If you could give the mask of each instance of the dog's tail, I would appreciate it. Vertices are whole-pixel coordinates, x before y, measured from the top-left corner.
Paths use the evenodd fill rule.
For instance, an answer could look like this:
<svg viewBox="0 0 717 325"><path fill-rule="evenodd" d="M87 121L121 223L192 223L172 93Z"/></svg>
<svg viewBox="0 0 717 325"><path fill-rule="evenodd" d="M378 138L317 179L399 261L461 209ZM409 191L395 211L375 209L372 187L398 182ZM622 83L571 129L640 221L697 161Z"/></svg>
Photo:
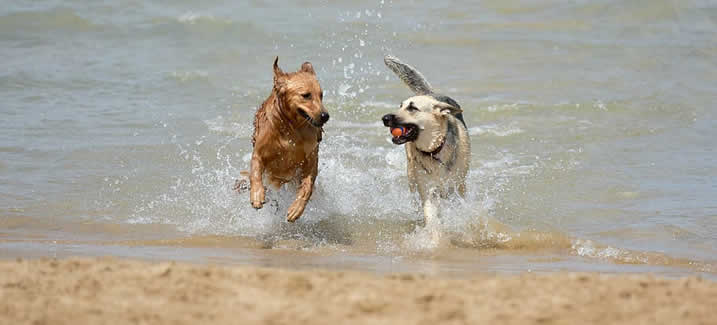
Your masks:
<svg viewBox="0 0 717 325"><path fill-rule="evenodd" d="M421 73L411 66L402 62L397 58L391 55L387 55L384 59L386 66L396 74L416 95L423 95L432 94L433 92L432 88L428 82Z"/></svg>

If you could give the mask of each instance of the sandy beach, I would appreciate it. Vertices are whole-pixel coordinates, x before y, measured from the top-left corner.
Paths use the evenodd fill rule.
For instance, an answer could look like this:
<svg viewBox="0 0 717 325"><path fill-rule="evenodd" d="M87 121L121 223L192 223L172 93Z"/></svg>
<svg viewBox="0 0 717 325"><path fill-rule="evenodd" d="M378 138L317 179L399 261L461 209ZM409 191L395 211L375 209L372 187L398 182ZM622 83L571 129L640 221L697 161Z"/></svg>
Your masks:
<svg viewBox="0 0 717 325"><path fill-rule="evenodd" d="M380 275L350 271L293 271L282 269L235 266L219 266L165 262L150 262L112 258L67 258L69 259L8 260L0 262L0 324L13 324L310 324L368 323L375 324L471 324L479 323L512 324L712 324L717 317L717 283L695 277L668 279L645 275L613 275L590 273L562 273L507 275L480 274L459 279L411 274Z"/></svg>
<svg viewBox="0 0 717 325"><path fill-rule="evenodd" d="M0 325L130 324L717 324L717 106L715 102L717 79L717 1L570 1L526 0L502 1L247 1L43 1L3 1L0 12ZM264 208L254 209L248 192L234 191L235 181L252 168L256 111L275 87L274 58L285 72L296 71L310 61L321 89L320 100L331 119L323 125L315 185L302 217L293 224L285 220L297 197L294 184L266 191ZM381 120L416 94L383 61L389 54L416 68L431 85L433 98L448 96L459 104L471 152L465 192L440 201L440 222L426 224L422 201L407 170L406 143L397 145ZM454 157L442 158L454 144L425 152L448 169L456 167ZM280 133L316 131L301 117L296 129L273 126ZM438 123L449 117L428 117L428 107L414 121ZM291 158L285 149L299 142L283 141L277 160ZM303 107L284 105L286 119ZM447 123L442 139L450 139Z"/></svg>

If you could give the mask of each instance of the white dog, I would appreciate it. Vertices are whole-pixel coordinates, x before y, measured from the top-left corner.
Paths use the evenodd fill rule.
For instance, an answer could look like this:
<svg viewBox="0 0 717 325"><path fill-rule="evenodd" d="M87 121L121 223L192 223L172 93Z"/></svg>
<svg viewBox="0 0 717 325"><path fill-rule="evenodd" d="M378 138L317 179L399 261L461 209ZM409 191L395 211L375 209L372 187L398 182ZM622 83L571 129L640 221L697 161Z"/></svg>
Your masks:
<svg viewBox="0 0 717 325"><path fill-rule="evenodd" d="M464 197L466 189L465 179L469 168L471 154L469 137L459 104L448 96L436 94L420 72L392 56L386 56L383 62L417 95L403 101L396 113L383 115L382 120L385 126L390 127L393 135L392 142L398 145L405 143L407 159L407 172L409 187L412 192L418 191L422 204L425 224L434 230L434 240L439 236L435 226L439 223L439 204L440 200L456 194Z"/></svg>

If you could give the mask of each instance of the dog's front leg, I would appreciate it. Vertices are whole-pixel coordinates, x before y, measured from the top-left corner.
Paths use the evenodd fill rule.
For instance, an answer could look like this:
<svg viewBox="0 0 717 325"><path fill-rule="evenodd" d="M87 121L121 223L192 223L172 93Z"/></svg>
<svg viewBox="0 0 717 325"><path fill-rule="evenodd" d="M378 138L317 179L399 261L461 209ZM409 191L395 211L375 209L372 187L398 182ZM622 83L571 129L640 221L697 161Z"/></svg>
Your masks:
<svg viewBox="0 0 717 325"><path fill-rule="evenodd" d="M262 208L265 201L265 188L263 184L263 180L264 166L263 162L259 156L255 152L252 157L250 168L250 199L252 206L256 209Z"/></svg>
<svg viewBox="0 0 717 325"><path fill-rule="evenodd" d="M407 178L409 190L412 192L415 192L419 190L418 185L418 181L416 173L417 169L416 163L414 155L414 150L410 150L406 147L407 163Z"/></svg>
<svg viewBox="0 0 717 325"><path fill-rule="evenodd" d="M439 200L438 196L433 194L434 193L429 193L426 198L423 202L423 208L425 224L426 227L433 227L440 222L439 217L439 213L440 209Z"/></svg>
<svg viewBox="0 0 717 325"><path fill-rule="evenodd" d="M424 215L425 228L430 231L432 239L435 245L439 244L440 236L440 216L439 218L440 210L440 197L437 189L432 187L427 190L422 202Z"/></svg>
<svg viewBox="0 0 717 325"><path fill-rule="evenodd" d="M302 215L306 205L312 194L315 180L318 173L318 148L308 157L304 166L301 177L296 199L294 201L288 210L287 217L287 222L294 222Z"/></svg>

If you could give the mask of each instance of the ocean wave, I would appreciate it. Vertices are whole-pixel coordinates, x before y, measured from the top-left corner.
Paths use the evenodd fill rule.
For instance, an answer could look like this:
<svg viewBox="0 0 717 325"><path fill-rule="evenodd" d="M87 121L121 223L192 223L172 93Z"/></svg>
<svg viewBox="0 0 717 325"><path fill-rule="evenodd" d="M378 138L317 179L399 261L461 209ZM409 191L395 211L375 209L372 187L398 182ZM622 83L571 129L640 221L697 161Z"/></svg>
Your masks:
<svg viewBox="0 0 717 325"><path fill-rule="evenodd" d="M353 129L381 129L384 127L382 123L378 121L374 122L367 123L355 122L343 120L339 120L335 121L331 121L330 128Z"/></svg>
<svg viewBox="0 0 717 325"><path fill-rule="evenodd" d="M497 104L488 106L484 108L483 109L489 112L497 112L510 111L519 110L523 108L528 106L530 104L524 103L511 103L509 104Z"/></svg>
<svg viewBox="0 0 717 325"><path fill-rule="evenodd" d="M214 15L208 14L203 14L192 12L187 12L176 18L179 23L192 25L199 24L208 24L229 25L233 23L232 21L228 19L215 17Z"/></svg>
<svg viewBox="0 0 717 325"><path fill-rule="evenodd" d="M69 90L86 89L96 87L100 80L91 80L78 75L68 79L58 78L51 76L42 75L26 71L22 71L3 75L0 75L0 86L9 89L18 90L30 88L43 89L49 89L53 88ZM36 93L27 99L36 99L43 98L41 94Z"/></svg>
<svg viewBox="0 0 717 325"><path fill-rule="evenodd" d="M590 240L575 239L571 245L571 249L575 255L588 258L608 260L623 264L638 264L647 265L670 266L685 267L702 272L717 272L716 265L709 261L698 261L682 258L673 257L662 253L637 251L614 247L607 245L601 245Z"/></svg>
<svg viewBox="0 0 717 325"><path fill-rule="evenodd" d="M262 38L266 33L254 23L248 20L235 20L231 18L202 13L191 12L187 12L177 16L156 16L148 18L145 24L139 25L166 37L167 34L174 35L183 35L188 31L211 34L213 38L218 35L227 33L233 35L240 32L242 36Z"/></svg>
<svg viewBox="0 0 717 325"><path fill-rule="evenodd" d="M241 138L246 139L252 136L253 132L253 125L246 123L238 123L239 119L227 119L220 115L212 119L204 120L204 122L208 128L209 131L220 134L232 136L236 138Z"/></svg>
<svg viewBox="0 0 717 325"><path fill-rule="evenodd" d="M388 108L397 108L398 104L396 103L392 103L380 101L369 100L365 101L364 101L359 104L362 107L369 107Z"/></svg>
<svg viewBox="0 0 717 325"><path fill-rule="evenodd" d="M473 136L482 135L488 134L500 137L504 137L522 133L524 132L521 128L514 126L507 126L492 124L489 125L477 126L469 128L469 134Z"/></svg>
<svg viewBox="0 0 717 325"><path fill-rule="evenodd" d="M21 11L8 14L4 16L0 16L0 29L10 30L18 32L27 31L60 30L71 31L85 31L94 29L98 26L89 20L82 17L72 9L64 8L54 8L49 10L37 11Z"/></svg>
<svg viewBox="0 0 717 325"><path fill-rule="evenodd" d="M170 78L177 80L181 82L202 81L209 80L209 74L207 71L199 70L192 70L190 71L175 71L169 74Z"/></svg>

